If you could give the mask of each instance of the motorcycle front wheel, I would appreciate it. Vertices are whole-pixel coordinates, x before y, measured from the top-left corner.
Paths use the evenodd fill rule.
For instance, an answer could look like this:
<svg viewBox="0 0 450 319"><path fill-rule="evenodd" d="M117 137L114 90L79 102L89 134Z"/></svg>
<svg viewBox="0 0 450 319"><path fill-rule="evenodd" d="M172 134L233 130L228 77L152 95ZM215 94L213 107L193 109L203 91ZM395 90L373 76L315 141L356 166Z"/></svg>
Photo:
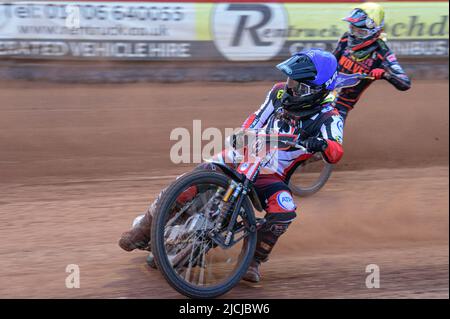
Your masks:
<svg viewBox="0 0 450 319"><path fill-rule="evenodd" d="M234 228L235 232L231 239L234 244L230 247L224 247L212 239L211 231L214 227L217 216L218 206L221 202L220 192L228 188L230 180L225 175L209 171L195 171L180 177L170 186L166 190L156 204L152 225L151 238L151 247L157 267L171 286L180 293L191 298L214 298L226 293L238 283L247 270L255 252L256 244L256 232L247 218L255 213L247 196L243 202Z"/></svg>

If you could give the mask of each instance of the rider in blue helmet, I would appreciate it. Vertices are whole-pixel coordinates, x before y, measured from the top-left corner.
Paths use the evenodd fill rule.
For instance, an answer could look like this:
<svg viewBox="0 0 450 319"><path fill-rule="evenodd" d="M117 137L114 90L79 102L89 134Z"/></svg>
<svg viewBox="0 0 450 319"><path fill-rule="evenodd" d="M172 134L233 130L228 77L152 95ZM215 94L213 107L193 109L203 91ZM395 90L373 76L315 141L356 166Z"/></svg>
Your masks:
<svg viewBox="0 0 450 319"><path fill-rule="evenodd" d="M321 152L327 162L336 163L343 157L343 120L339 113L332 105L333 99L326 98L335 87L337 78L337 61L333 54L319 49L310 49L295 54L285 61L277 65L277 68L287 76L286 82L275 84L268 94L265 101L257 112L251 115L243 124L243 129L263 129L296 135L308 151L290 150L278 152L277 168L274 174L261 174L255 184L261 203L265 203L266 218L266 224L258 231L256 252L253 261L243 279L252 282L258 282L261 278L260 267L261 263L267 261L270 253L281 235L285 232L290 224L296 218L296 209L289 186L289 181L296 168L317 152ZM280 199L292 204L286 206Z"/></svg>
<svg viewBox="0 0 450 319"><path fill-rule="evenodd" d="M288 76L281 102L284 108L291 113L303 117L316 113L322 108L321 104L327 96L335 87L337 75L337 62L335 58L331 53L318 49L311 49L311 50L299 52L287 60L277 65L278 69Z"/></svg>
<svg viewBox="0 0 450 319"><path fill-rule="evenodd" d="M322 152L324 159L331 163L335 163L340 160L343 154L342 142L343 138L343 120L326 96L335 87L337 62L333 54L317 49L312 49L305 51L299 52L277 66L288 78L286 82L275 84L267 95L265 100L261 107L244 122L243 129L253 129L264 130L274 133L296 135L306 149L298 149L278 150L276 163L265 166L256 180L254 185L261 203L266 213L265 218L266 222L257 232L257 246L253 260L243 279L252 282L257 282L261 279L260 268L261 263L267 261L270 253L278 240L296 217L296 206L289 187L289 179L298 166L307 160L317 152ZM137 221L132 229L124 233L119 241L120 247L127 251L150 248L150 233L153 211L156 206L156 201L142 217ZM225 151L219 154L216 161L230 165L236 162L234 158L229 157L237 153ZM220 172L220 166L213 163L200 164L197 169L208 169ZM195 196L197 190L191 189L183 195L184 201Z"/></svg>

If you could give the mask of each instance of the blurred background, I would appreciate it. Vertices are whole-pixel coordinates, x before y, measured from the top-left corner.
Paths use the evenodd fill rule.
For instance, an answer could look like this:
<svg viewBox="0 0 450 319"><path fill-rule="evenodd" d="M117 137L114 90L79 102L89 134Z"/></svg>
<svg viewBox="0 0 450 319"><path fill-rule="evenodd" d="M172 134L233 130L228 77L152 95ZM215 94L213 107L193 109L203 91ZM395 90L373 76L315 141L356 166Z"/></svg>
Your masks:
<svg viewBox="0 0 450 319"><path fill-rule="evenodd" d="M194 2L118 1L102 1L92 2L83 0L78 2L72 1L6 1L0 2L0 52L1 60L0 79L30 79L64 82L111 82L166 81L170 82L191 81L237 81L274 80L280 78L272 65L293 53L309 47L318 47L332 51L337 40L347 29L347 24L342 20L359 1L318 0L304 1L230 1L226 3L210 0L202 0ZM400 58L408 73L417 78L448 78L448 1L387 1L381 2L386 11L386 32L389 45Z"/></svg>
<svg viewBox="0 0 450 319"><path fill-rule="evenodd" d="M286 80L273 66L295 52L311 46L332 50L348 25L341 20L361 1L220 1L204 0L189 2L124 1L1 1L0 6L0 283L0 298L71 298L75 297L138 298L179 297L157 273L145 268L145 254L121 252L116 243L120 235L175 176L192 168L193 164L174 165L170 160L171 130L182 126L192 132L193 119L202 120L202 128L236 128L261 105L274 82ZM448 1L381 1L386 13L386 41L412 80L412 89L401 93L385 81L377 81L366 92L346 122L344 141L345 155L325 187L312 197L296 200L300 208L299 217L274 251L273 259L263 266L264 282L258 287L239 284L226 298L375 298L448 298L448 190L449 121L448 86ZM380 265L382 289L367 290L364 283L366 265L371 263ZM79 264L81 272L81 289L67 289L64 285L67 264Z"/></svg>

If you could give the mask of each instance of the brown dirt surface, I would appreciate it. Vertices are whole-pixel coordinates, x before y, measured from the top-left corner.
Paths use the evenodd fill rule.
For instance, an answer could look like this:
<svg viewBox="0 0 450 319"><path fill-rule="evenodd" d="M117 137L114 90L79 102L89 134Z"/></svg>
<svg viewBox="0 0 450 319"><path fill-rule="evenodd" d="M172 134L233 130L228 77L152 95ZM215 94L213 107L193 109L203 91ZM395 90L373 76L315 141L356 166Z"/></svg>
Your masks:
<svg viewBox="0 0 450 319"><path fill-rule="evenodd" d="M66 85L15 82L0 84L0 280L0 298L94 298L176 298L181 297L164 280L159 272L145 266L146 253L140 252L125 253L117 245L118 237L172 179L177 174L189 169L192 165L175 165L170 162L169 151L174 142L169 139L171 130L177 127L192 128L192 119L201 119L203 127L238 127L248 114L258 108L271 84L201 84ZM241 283L224 297L233 298L448 298L449 218L449 183L448 152L449 132L448 81L415 81L410 92L398 92L385 82L376 83L350 115L345 130L345 156L323 190L311 197L297 200L299 216L275 249L269 262L262 266L264 281L256 285ZM67 289L65 285L67 264L78 264L81 272L81 289ZM381 289L366 289L366 267L369 263L380 266Z"/></svg>

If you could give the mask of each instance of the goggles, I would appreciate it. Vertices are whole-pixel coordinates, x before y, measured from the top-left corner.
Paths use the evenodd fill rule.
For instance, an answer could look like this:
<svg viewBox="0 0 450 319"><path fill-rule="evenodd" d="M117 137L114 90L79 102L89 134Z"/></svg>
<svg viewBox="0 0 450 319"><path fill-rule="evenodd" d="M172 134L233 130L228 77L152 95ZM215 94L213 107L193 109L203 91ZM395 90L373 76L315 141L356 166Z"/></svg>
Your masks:
<svg viewBox="0 0 450 319"><path fill-rule="evenodd" d="M303 82L299 82L290 78L288 78L286 83L287 87L288 90L292 90L294 96L304 97L315 93L321 90L320 88L318 89L311 86Z"/></svg>
<svg viewBox="0 0 450 319"><path fill-rule="evenodd" d="M374 29L370 29L362 28L357 27L351 24L349 26L349 33L353 36L357 38L364 39L372 35L378 31L379 30Z"/></svg>

